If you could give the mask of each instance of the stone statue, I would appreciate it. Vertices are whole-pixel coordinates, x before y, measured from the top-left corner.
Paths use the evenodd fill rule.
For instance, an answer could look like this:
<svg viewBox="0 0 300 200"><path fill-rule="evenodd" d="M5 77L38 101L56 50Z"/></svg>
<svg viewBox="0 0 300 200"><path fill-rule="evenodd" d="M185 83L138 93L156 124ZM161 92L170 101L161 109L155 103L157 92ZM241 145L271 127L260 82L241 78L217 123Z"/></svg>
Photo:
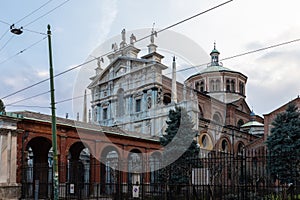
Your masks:
<svg viewBox="0 0 300 200"><path fill-rule="evenodd" d="M152 105L152 100L150 96L147 98L147 108L150 109Z"/></svg>
<svg viewBox="0 0 300 200"><path fill-rule="evenodd" d="M136 38L134 34L132 33L130 37L130 44L133 45L134 43L135 41L136 43Z"/></svg>
<svg viewBox="0 0 300 200"><path fill-rule="evenodd" d="M154 31L154 27L153 26L151 33L150 40L151 44L154 44L154 36L157 37L157 33L158 32Z"/></svg>
<svg viewBox="0 0 300 200"><path fill-rule="evenodd" d="M101 62L104 63L104 61L103 57L98 57L97 60L97 64L98 68L101 68Z"/></svg>
<svg viewBox="0 0 300 200"><path fill-rule="evenodd" d="M162 92L161 88L160 88L157 93L157 104L160 104L162 101Z"/></svg>
<svg viewBox="0 0 300 200"><path fill-rule="evenodd" d="M119 50L118 49L118 47L117 43L113 43L112 45L112 49L115 51Z"/></svg>
<svg viewBox="0 0 300 200"><path fill-rule="evenodd" d="M124 28L121 33L122 37L122 42L125 43L126 43L126 38L125 33L126 35L126 30Z"/></svg>

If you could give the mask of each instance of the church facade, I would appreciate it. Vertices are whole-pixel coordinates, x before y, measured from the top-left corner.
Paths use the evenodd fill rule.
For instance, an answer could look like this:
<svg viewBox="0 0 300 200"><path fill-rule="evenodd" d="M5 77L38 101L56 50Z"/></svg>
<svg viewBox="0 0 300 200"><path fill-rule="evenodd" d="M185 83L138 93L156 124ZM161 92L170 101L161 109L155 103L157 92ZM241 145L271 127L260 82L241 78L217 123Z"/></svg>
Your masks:
<svg viewBox="0 0 300 200"><path fill-rule="evenodd" d="M162 73L169 67L163 63L164 56L158 53L158 48L154 41L155 31L152 31L147 54L139 57L140 49L134 46L135 36L131 35L129 44L126 43L125 29L122 32L122 40L119 46L116 43L112 45L114 51L108 55L109 63L105 69L101 69L100 64L96 69L96 75L90 78L92 81L88 87L91 91L92 95L92 123L107 126L117 126L122 129L154 136L159 136L163 135L166 128L166 121L168 117L169 110L179 106L186 109L194 123L194 127L198 132L197 140L201 148L205 150L240 151L247 146L247 144L259 138L259 136L254 134L246 130L241 128L242 125L250 121L254 117L250 117L251 111L245 100L247 77L243 74L225 67L219 62L219 52L214 44L214 48L210 54L211 58L211 63L203 70L196 74L190 76L182 83L176 80L176 63L175 56L170 67L172 71L171 79ZM264 122L262 118L258 116L253 116L260 122Z"/></svg>

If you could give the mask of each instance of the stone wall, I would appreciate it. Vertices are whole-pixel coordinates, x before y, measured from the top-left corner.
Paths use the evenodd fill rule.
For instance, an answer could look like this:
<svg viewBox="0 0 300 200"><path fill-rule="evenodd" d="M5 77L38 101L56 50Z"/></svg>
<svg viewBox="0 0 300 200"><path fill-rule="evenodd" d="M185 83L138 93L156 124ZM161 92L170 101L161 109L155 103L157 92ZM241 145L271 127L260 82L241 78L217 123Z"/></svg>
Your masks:
<svg viewBox="0 0 300 200"><path fill-rule="evenodd" d="M16 200L20 198L21 196L21 186L18 184L12 184L0 183L0 200Z"/></svg>

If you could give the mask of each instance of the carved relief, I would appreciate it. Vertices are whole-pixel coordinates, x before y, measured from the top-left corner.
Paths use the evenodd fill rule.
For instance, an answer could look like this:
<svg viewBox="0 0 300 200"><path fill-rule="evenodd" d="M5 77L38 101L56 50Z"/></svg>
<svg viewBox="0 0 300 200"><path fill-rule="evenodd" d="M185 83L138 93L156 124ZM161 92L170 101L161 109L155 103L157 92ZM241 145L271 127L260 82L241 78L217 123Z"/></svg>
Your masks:
<svg viewBox="0 0 300 200"><path fill-rule="evenodd" d="M150 109L152 105L152 101L151 96L148 96L147 99L147 108Z"/></svg>
<svg viewBox="0 0 300 200"><path fill-rule="evenodd" d="M157 104L160 104L162 101L162 90L160 87L157 93Z"/></svg>

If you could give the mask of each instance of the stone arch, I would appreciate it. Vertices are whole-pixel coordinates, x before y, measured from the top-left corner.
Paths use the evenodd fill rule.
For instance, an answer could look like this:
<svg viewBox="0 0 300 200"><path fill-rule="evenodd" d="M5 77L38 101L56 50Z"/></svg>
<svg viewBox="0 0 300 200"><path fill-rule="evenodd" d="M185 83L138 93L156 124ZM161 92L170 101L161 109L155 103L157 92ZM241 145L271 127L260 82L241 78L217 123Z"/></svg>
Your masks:
<svg viewBox="0 0 300 200"><path fill-rule="evenodd" d="M91 177L90 173L91 163L90 157L91 157L89 148L84 145L81 141L77 141L79 142L75 142L69 147L68 151L67 172L67 177L66 175L67 180L70 184L74 184L74 195L83 195L88 196L89 194L89 186Z"/></svg>
<svg viewBox="0 0 300 200"><path fill-rule="evenodd" d="M221 114L217 111L216 111L213 116L213 119L212 120L217 124L222 125L223 123L223 118Z"/></svg>
<svg viewBox="0 0 300 200"><path fill-rule="evenodd" d="M201 149L208 150L213 150L213 140L211 136L206 132L202 132L204 133L201 133L198 140L198 144L199 144Z"/></svg>
<svg viewBox="0 0 300 200"><path fill-rule="evenodd" d="M142 174L141 174L143 170L143 157L142 153L139 149L135 148L129 152L127 162L128 160L128 183L131 184L135 184L138 182L139 184L142 183Z"/></svg>
<svg viewBox="0 0 300 200"><path fill-rule="evenodd" d="M238 155L242 155L245 147L245 144L241 141L237 142L237 143L235 147L235 151Z"/></svg>
<svg viewBox="0 0 300 200"><path fill-rule="evenodd" d="M149 158L149 162L150 178L150 183L154 185L151 186L151 191L153 192L158 191L159 188L156 187L156 184L160 183L160 178L159 180L160 175L160 171L159 170L161 166L162 156L160 152L155 151L155 152L152 153Z"/></svg>
<svg viewBox="0 0 300 200"><path fill-rule="evenodd" d="M25 189L32 190L28 193L35 191L35 186L34 181L38 180L39 184L39 198L47 198L51 193L47 185L52 182L52 168L51 168L53 157L51 153L52 144L51 140L47 139L48 138L38 136L33 138L28 142L26 147L27 155L27 161L25 165L26 171L24 174L26 174L26 179L27 183L32 183L32 187Z"/></svg>
<svg viewBox="0 0 300 200"><path fill-rule="evenodd" d="M231 152L231 145L230 140L226 137L222 137L219 141L218 146L218 150L220 150L222 152L227 153Z"/></svg>
<svg viewBox="0 0 300 200"><path fill-rule="evenodd" d="M101 192L105 194L112 194L118 191L119 189L118 184L115 184L121 181L119 177L120 171L119 172L120 166L120 154L117 148L111 145L107 145L102 151L100 155L101 155L101 161L100 168L101 176L100 174L101 186Z"/></svg>

